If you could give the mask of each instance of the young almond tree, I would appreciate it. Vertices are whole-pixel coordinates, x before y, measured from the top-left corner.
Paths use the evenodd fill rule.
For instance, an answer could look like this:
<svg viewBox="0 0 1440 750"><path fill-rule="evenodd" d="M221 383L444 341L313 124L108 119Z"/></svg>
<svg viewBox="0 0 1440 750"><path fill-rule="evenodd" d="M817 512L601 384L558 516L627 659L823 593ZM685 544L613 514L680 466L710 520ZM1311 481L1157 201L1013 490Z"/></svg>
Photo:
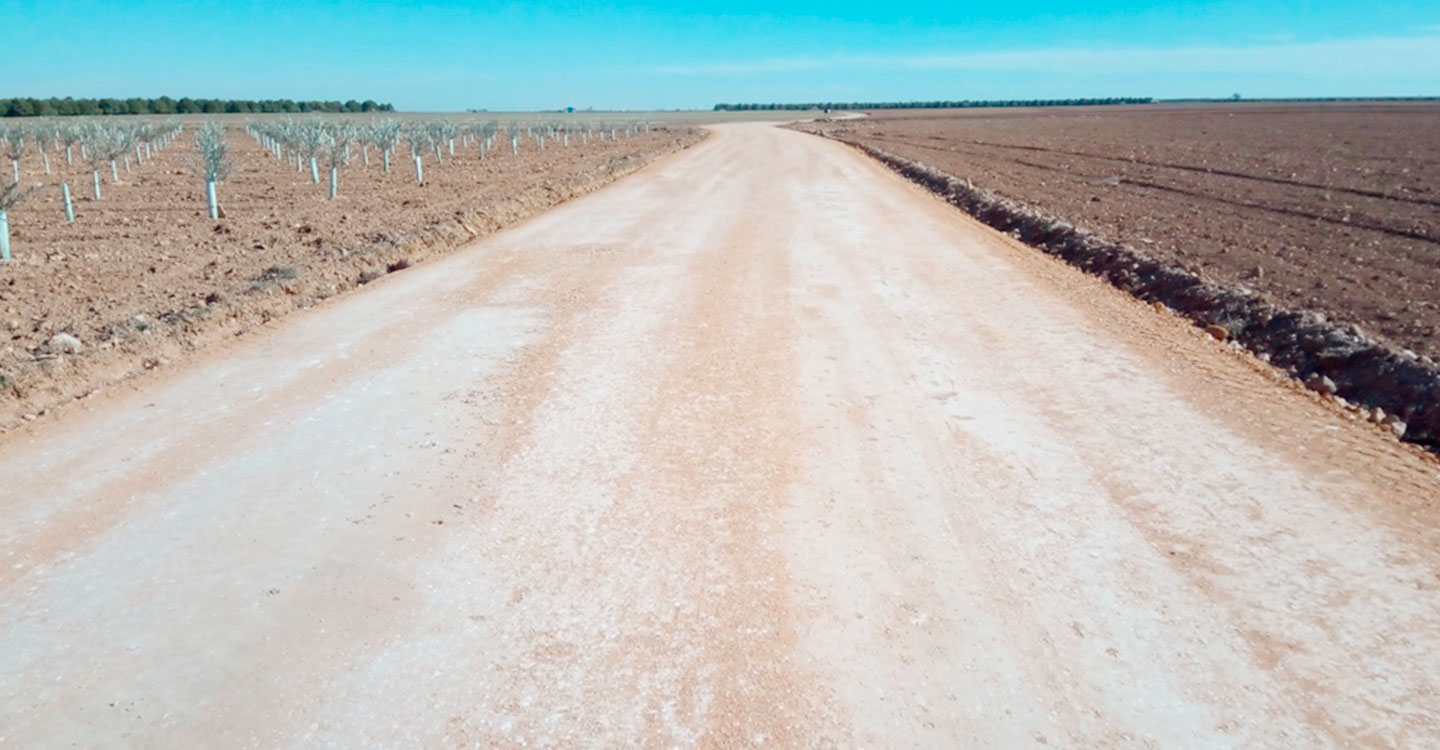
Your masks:
<svg viewBox="0 0 1440 750"><path fill-rule="evenodd" d="M109 150L112 146L109 136L105 128L95 123L87 123L83 128L80 141L82 146L82 153L87 160L92 170L93 192L95 200L100 200L102 196L100 177L100 168L109 160L108 155Z"/></svg>
<svg viewBox="0 0 1440 750"><path fill-rule="evenodd" d="M118 161L122 155L126 154L136 137L134 132L131 128L123 126L115 126L110 128L108 133L109 139L107 154L113 181L119 183Z"/></svg>
<svg viewBox="0 0 1440 750"><path fill-rule="evenodd" d="M354 126L347 123L335 125L327 135L327 140L325 148L329 170L329 199L334 200L338 194L338 168L348 162L349 155L348 146L354 135Z"/></svg>
<svg viewBox="0 0 1440 750"><path fill-rule="evenodd" d="M66 157L66 166L73 166L73 147L81 141L82 133L81 129L77 126L73 124L59 127L58 138L60 144L64 146Z"/></svg>
<svg viewBox="0 0 1440 750"><path fill-rule="evenodd" d="M484 132L485 150L488 155L495 147L495 144L501 131L499 121L492 120L484 124Z"/></svg>
<svg viewBox="0 0 1440 750"><path fill-rule="evenodd" d="M445 127L443 123L430 123L425 126L425 133L424 138L427 145L433 152L436 158L437 164L443 164L444 160L442 150L442 145L445 141Z"/></svg>
<svg viewBox="0 0 1440 750"><path fill-rule="evenodd" d="M21 184L17 181L0 187L0 261L7 262L11 261L10 236L9 232L8 215L9 210L30 195L35 190L22 188Z"/></svg>
<svg viewBox="0 0 1440 750"><path fill-rule="evenodd" d="M407 133L407 140L411 150L415 165L417 183L423 184L423 173L422 150L428 138L428 134L425 128L417 124L412 124ZM433 146L433 141L428 142Z"/></svg>
<svg viewBox="0 0 1440 750"><path fill-rule="evenodd" d="M46 175L51 174L51 166L46 146L47 141L58 150L59 137L59 126L53 119L47 117L40 122L33 131L37 150L42 159L43 170Z"/></svg>
<svg viewBox="0 0 1440 750"><path fill-rule="evenodd" d="M14 125L4 131L3 136L7 149L7 154L11 160L13 181L18 184L20 180L19 162L25 151L28 142L29 134L23 126Z"/></svg>
<svg viewBox="0 0 1440 750"><path fill-rule="evenodd" d="M453 122L449 120L443 120L437 127L437 135L447 144L448 155L452 157L455 155L455 138L459 132L459 127Z"/></svg>
<svg viewBox="0 0 1440 750"><path fill-rule="evenodd" d="M139 124L134 130L135 139L132 146L137 165L145 163L147 157L145 151L149 144L158 134L158 128L150 122Z"/></svg>
<svg viewBox="0 0 1440 750"><path fill-rule="evenodd" d="M478 158L483 160L487 146L485 139L484 125L481 123L473 123L466 126L465 131L466 135L474 140L476 144Z"/></svg>
<svg viewBox="0 0 1440 750"><path fill-rule="evenodd" d="M302 126L293 119L287 119L276 127L276 136L283 145L282 152L288 151L293 158L297 172L303 172L303 157L301 153L301 139Z"/></svg>
<svg viewBox="0 0 1440 750"><path fill-rule="evenodd" d="M313 183L318 185L320 183L317 157L327 143L328 135L326 126L322 121L313 120L300 125L299 136L299 149L309 164Z"/></svg>
<svg viewBox="0 0 1440 750"><path fill-rule="evenodd" d="M367 133L368 139L381 151L384 171L389 173L391 166L391 157L398 144L402 129L400 123L394 120L383 120L371 124Z"/></svg>
<svg viewBox="0 0 1440 750"><path fill-rule="evenodd" d="M216 184L227 176L233 168L223 127L214 121L209 121L196 132L196 141L200 159L200 165L205 178L208 209L210 219L215 220L220 218Z"/></svg>

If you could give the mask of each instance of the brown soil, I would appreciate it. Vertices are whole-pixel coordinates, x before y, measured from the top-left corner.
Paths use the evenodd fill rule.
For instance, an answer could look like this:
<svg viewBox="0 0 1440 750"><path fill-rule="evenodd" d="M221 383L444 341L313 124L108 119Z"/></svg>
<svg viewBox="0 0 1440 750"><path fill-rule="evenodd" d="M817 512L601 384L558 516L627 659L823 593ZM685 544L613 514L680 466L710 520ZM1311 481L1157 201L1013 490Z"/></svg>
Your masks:
<svg viewBox="0 0 1440 750"><path fill-rule="evenodd" d="M1440 449L1440 365L1411 351L1399 351L1362 333L1354 324L1337 324L1318 311L1285 308L1243 286L1206 280L1199 273L1172 262L1158 261L1127 245L1104 240L1020 202L1004 198L915 161L863 144L856 147L987 225L1106 280L1125 291L1162 309L1168 307L1190 318L1210 336L1247 349L1306 383L1306 387L1336 399L1336 404L1357 410L1357 416L1382 424L1401 438Z"/></svg>
<svg viewBox="0 0 1440 750"><path fill-rule="evenodd" d="M877 112L862 120L813 123L799 127L883 149L1065 219L1097 236L1133 246L1156 260L1180 265L1218 282L1248 286L1282 307L1315 309L1423 356L1440 357L1440 157L1440 104L1240 105Z"/></svg>
<svg viewBox="0 0 1440 750"><path fill-rule="evenodd" d="M63 153L49 153L53 174L44 176L40 154L32 148L21 164L23 182L44 180L44 188L10 213L14 259L0 269L0 430L109 383L164 365L205 344L234 335L406 267L613 181L663 154L690 146L703 136L688 126L659 127L632 137L537 150L532 141L517 156L500 147L483 161L470 149L460 149L441 164L425 159L425 185L417 185L413 165L402 144L388 174L372 148L368 167L356 147L353 164L341 168L338 200L327 200L327 170L321 169L322 185L271 156L237 126L230 129L230 143L239 168L218 187L224 218L209 221L190 132L143 165L121 166L118 184L102 170L102 200L91 198L91 174L78 157L67 170ZM54 354L43 345L60 332L76 336L84 346L78 354ZM75 202L76 222L65 224L59 182L68 179Z"/></svg>

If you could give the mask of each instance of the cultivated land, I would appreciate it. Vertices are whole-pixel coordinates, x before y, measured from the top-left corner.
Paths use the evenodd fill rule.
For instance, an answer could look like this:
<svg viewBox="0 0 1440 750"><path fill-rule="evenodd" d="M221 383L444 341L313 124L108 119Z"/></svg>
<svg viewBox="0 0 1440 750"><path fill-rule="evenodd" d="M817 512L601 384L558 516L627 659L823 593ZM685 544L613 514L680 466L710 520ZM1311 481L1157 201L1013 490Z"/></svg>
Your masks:
<svg viewBox="0 0 1440 750"><path fill-rule="evenodd" d="M292 161L278 161L243 130L244 121L280 122L280 117L224 117L237 170L217 186L224 219L209 220L194 136L206 117L185 117L186 132L149 162L119 168L120 182L114 183L107 163L102 169L102 199L93 200L90 170L74 146L74 167L47 142L52 174L45 175L41 155L32 142L20 163L23 184L43 183L43 190L10 212L14 260L0 265L0 430L129 375L175 362L191 350L233 336L488 233L612 181L656 157L699 141L699 132L683 124L640 126L630 138L624 131L642 120L569 120L571 125L604 127L604 136L572 134L569 147L551 137L542 153L533 137L521 135L518 156L511 153L506 127L539 124L501 117L501 135L483 161L475 144L442 147L443 164L426 152L422 187L403 138L387 174L373 145L366 165L359 143L353 144L351 162L340 168L338 198L327 200L328 170L321 156L319 186ZM75 354L48 351L43 344L62 332L75 336L83 348ZM75 223L66 223L59 184L67 179L74 196ZM100 118L101 125L121 124L133 118ZM464 125L493 119L450 117ZM7 120L2 125L36 125L35 120ZM361 124L385 118L353 117L346 121Z"/></svg>
<svg viewBox="0 0 1440 750"><path fill-rule="evenodd" d="M0 734L18 747L94 746L765 747L1428 747L1440 744L1440 525L1435 458L1343 413L1252 359L1066 265L986 229L845 145L769 126L737 124L600 192L197 357L128 389L112 389L0 440Z"/></svg>
<svg viewBox="0 0 1440 750"><path fill-rule="evenodd" d="M1317 309L1402 348L1440 359L1440 103L1256 104L1033 109L877 111L864 120L801 126L880 148L1038 208L1110 240L1129 244L1155 258L1197 269L1208 278L1251 287L1285 307Z"/></svg>

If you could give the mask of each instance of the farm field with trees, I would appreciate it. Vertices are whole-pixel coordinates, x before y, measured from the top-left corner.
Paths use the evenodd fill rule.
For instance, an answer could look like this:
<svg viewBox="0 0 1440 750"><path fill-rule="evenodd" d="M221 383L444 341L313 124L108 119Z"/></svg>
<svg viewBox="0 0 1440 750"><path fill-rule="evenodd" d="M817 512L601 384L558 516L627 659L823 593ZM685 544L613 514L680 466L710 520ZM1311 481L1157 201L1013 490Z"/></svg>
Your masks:
<svg viewBox="0 0 1440 750"><path fill-rule="evenodd" d="M364 113L394 111L392 104L370 101L298 101L286 99L264 100L234 100L163 96L156 98L126 98L78 99L72 97L39 99L14 97L0 100L0 118L25 117L116 115L228 114L273 113Z"/></svg>
<svg viewBox="0 0 1440 750"><path fill-rule="evenodd" d="M210 341L226 338L423 260L609 182L701 137L693 127L627 119L334 116L309 116L179 120L161 118L15 119L0 121L7 184L16 172L20 181L6 196L10 254L0 286L0 424L15 426L23 416L128 375L167 364Z"/></svg>

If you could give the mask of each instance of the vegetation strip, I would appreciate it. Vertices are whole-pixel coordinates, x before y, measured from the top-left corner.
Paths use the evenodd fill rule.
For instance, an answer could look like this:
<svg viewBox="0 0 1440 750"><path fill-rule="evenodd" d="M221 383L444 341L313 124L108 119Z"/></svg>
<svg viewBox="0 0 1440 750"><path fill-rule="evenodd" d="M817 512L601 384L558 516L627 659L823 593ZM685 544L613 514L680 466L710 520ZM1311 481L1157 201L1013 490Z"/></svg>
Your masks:
<svg viewBox="0 0 1440 750"><path fill-rule="evenodd" d="M1332 323L1321 313L1304 309L1288 309L1272 304L1248 288L1215 284L1180 266L1151 259L1130 246L1108 242L1021 203L1006 199L939 171L868 145L835 138L864 152L906 178L930 190L987 225L1095 275L1142 300L1161 303L1186 316L1217 337L1236 341L1264 360L1289 372L1312 389L1362 405L1404 440L1440 450L1440 368L1407 350L1397 351L1364 335L1355 326Z"/></svg>
<svg viewBox="0 0 1440 750"><path fill-rule="evenodd" d="M70 97L41 99L19 97L0 100L0 117L96 116L111 115L144 115L254 113L348 113L393 112L393 104L365 101L271 100L241 100L178 98L163 96L156 98L125 98L75 99Z"/></svg>

